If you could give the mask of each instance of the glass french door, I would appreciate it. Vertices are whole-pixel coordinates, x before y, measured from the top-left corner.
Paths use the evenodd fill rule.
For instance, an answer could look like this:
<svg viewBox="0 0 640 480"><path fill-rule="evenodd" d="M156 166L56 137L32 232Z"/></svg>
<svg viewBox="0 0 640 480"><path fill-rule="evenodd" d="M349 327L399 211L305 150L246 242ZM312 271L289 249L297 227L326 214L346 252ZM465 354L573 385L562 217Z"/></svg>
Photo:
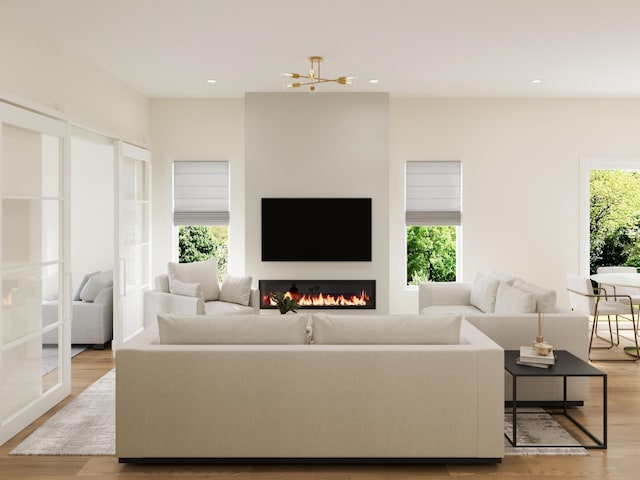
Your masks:
<svg viewBox="0 0 640 480"><path fill-rule="evenodd" d="M2 310L0 316L0 444L5 442L65 397L70 393L70 330L68 214L69 179L68 138L64 121L0 102L0 141L2 234L0 287L2 291Z"/></svg>
<svg viewBox="0 0 640 480"><path fill-rule="evenodd" d="M114 282L114 292L118 292L114 309L114 346L116 350L126 341L144 328L144 311L143 294L150 286L150 258L151 252L150 229L150 151L124 142L119 142L118 149L116 207L117 214L115 243L116 247L116 256Z"/></svg>

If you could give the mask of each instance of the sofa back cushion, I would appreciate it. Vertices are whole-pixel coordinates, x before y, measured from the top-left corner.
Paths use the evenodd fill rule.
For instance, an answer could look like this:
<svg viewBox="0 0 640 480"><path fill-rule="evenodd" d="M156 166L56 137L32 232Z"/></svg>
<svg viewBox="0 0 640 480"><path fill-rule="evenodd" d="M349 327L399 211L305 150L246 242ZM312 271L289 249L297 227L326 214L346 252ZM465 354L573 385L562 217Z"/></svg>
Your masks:
<svg viewBox="0 0 640 480"><path fill-rule="evenodd" d="M495 307L495 313L499 314L504 313L532 313L536 311L536 301L533 294L511 286L504 282L500 282L497 291Z"/></svg>
<svg viewBox="0 0 640 480"><path fill-rule="evenodd" d="M186 283L195 284L200 284L205 302L218 300L220 291L217 268L217 260L214 258L204 261L188 263L180 263L168 262L168 268L170 291L172 288L172 283L176 280Z"/></svg>
<svg viewBox="0 0 640 480"><path fill-rule="evenodd" d="M202 315L158 314L159 340L160 344L244 344L249 345L270 344L307 344L307 328L308 315L301 314L281 315L236 314L228 315Z"/></svg>
<svg viewBox="0 0 640 480"><path fill-rule="evenodd" d="M220 288L220 301L238 304L240 305L249 306L251 296L252 276L235 276L227 273L223 278L222 284Z"/></svg>
<svg viewBox="0 0 640 480"><path fill-rule="evenodd" d="M498 279L480 274L478 274L472 285L470 295L470 304L474 306L484 313L494 313L497 291L500 281Z"/></svg>
<svg viewBox="0 0 640 480"><path fill-rule="evenodd" d="M511 286L512 286L515 281L517 277L507 273L501 272L492 268L487 272L487 276L494 278Z"/></svg>
<svg viewBox="0 0 640 480"><path fill-rule="evenodd" d="M556 302L556 291L540 287L524 281L518 278L514 281L513 286L519 289L534 295L536 302L536 312L545 313L552 312L555 310Z"/></svg>
<svg viewBox="0 0 640 480"><path fill-rule="evenodd" d="M85 302L93 302L102 289L113 286L113 270L107 270L91 276L87 281L80 293L80 299Z"/></svg>
<svg viewBox="0 0 640 480"><path fill-rule="evenodd" d="M461 315L339 315L314 313L312 317L313 339L315 344L346 344L350 345L363 344L442 344L451 345L460 343L460 335Z"/></svg>

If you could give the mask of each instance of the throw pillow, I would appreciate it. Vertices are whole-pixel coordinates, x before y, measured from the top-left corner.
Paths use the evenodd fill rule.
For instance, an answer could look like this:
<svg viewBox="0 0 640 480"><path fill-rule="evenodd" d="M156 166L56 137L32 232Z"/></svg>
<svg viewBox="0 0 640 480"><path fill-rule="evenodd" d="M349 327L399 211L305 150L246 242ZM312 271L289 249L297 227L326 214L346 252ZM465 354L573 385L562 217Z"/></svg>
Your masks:
<svg viewBox="0 0 640 480"><path fill-rule="evenodd" d="M497 291L495 306L495 313L535 313L536 303L535 298L532 294L511 286L505 282L500 282Z"/></svg>
<svg viewBox="0 0 640 480"><path fill-rule="evenodd" d="M197 315L159 314L157 318L159 330L159 338L160 344L196 344L205 345L209 344L260 345L307 344L306 329L308 321L308 315L301 314L283 315L265 315L253 314L243 315L239 314L225 315Z"/></svg>
<svg viewBox="0 0 640 480"><path fill-rule="evenodd" d="M72 300L75 301L79 301L81 300L80 295L80 293L86 284L89 279L90 278L95 275L101 272L97 271L96 271L85 275L84 276L80 283L77 284L72 293Z"/></svg>
<svg viewBox="0 0 640 480"><path fill-rule="evenodd" d="M203 298L202 290L200 284L194 283L190 283L182 282L178 280L173 280L170 290L170 293L178 295L188 296L193 297Z"/></svg>
<svg viewBox="0 0 640 480"><path fill-rule="evenodd" d="M552 312L555 310L556 302L556 293L554 290L546 289L524 281L517 277L514 282L513 286L523 291L531 293L535 297L536 305L536 312L545 313Z"/></svg>
<svg viewBox="0 0 640 480"><path fill-rule="evenodd" d="M113 285L113 270L109 270L97 274L90 277L80 293L80 299L85 302L93 302L101 290L105 288Z"/></svg>
<svg viewBox="0 0 640 480"><path fill-rule="evenodd" d="M496 298L497 291L500 281L494 278L480 274L478 274L474 282L473 282L470 294L470 303L484 313L494 313Z"/></svg>
<svg viewBox="0 0 640 480"><path fill-rule="evenodd" d="M451 345L460 343L461 315L374 315L370 316L352 315L313 314L313 339L316 344L383 344L387 345L396 344L420 345L439 344Z"/></svg>
<svg viewBox="0 0 640 480"><path fill-rule="evenodd" d="M168 269L170 290L173 282L176 280L187 283L195 283L200 284L205 302L218 300L220 292L217 269L217 260L213 258L205 261L188 263L180 263L168 262Z"/></svg>
<svg viewBox="0 0 640 480"><path fill-rule="evenodd" d="M241 277L228 274L224 276L220 289L220 301L239 304L247 306L249 303L251 294L252 276L247 276Z"/></svg>
<svg viewBox="0 0 640 480"><path fill-rule="evenodd" d="M513 285L514 281L515 281L516 277L512 275L497 271L492 268L487 272L487 276L494 278L509 285Z"/></svg>

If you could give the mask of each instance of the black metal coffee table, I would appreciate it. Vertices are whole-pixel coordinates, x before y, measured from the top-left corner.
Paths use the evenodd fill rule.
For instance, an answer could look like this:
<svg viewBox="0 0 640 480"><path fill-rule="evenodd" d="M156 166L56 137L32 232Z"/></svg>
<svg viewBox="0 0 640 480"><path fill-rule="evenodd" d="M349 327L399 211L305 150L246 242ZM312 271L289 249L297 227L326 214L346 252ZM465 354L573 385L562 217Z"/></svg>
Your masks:
<svg viewBox="0 0 640 480"><path fill-rule="evenodd" d="M521 353L516 350L506 350L505 355L505 370L513 377L512 408L512 439L505 431L505 436L513 447L557 447L565 445L517 445L516 427L517 405L517 383L519 377L563 377L563 398L561 410L546 411L551 415L563 415L594 441L596 445L581 445L585 448L596 449L607 449L607 374L596 368L572 354L563 350L554 351L556 358L555 364L548 368L541 368L517 364L516 360ZM601 377L603 382L603 420L602 439L598 438L586 428L568 412L567 395L567 381L568 377Z"/></svg>

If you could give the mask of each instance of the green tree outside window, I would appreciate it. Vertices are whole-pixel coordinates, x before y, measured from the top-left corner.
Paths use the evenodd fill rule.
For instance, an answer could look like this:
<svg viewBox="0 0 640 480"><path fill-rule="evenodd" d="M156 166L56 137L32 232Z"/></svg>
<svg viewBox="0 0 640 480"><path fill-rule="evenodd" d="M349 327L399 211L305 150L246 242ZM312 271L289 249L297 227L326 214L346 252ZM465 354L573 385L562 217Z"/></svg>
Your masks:
<svg viewBox="0 0 640 480"><path fill-rule="evenodd" d="M456 226L409 226L407 230L407 285L417 285L422 282L431 281L439 282L456 280Z"/></svg>
<svg viewBox="0 0 640 480"><path fill-rule="evenodd" d="M221 279L228 269L228 228L225 226L183 226L179 228L179 263L189 263L197 261L203 261L215 257L217 260L218 274Z"/></svg>

